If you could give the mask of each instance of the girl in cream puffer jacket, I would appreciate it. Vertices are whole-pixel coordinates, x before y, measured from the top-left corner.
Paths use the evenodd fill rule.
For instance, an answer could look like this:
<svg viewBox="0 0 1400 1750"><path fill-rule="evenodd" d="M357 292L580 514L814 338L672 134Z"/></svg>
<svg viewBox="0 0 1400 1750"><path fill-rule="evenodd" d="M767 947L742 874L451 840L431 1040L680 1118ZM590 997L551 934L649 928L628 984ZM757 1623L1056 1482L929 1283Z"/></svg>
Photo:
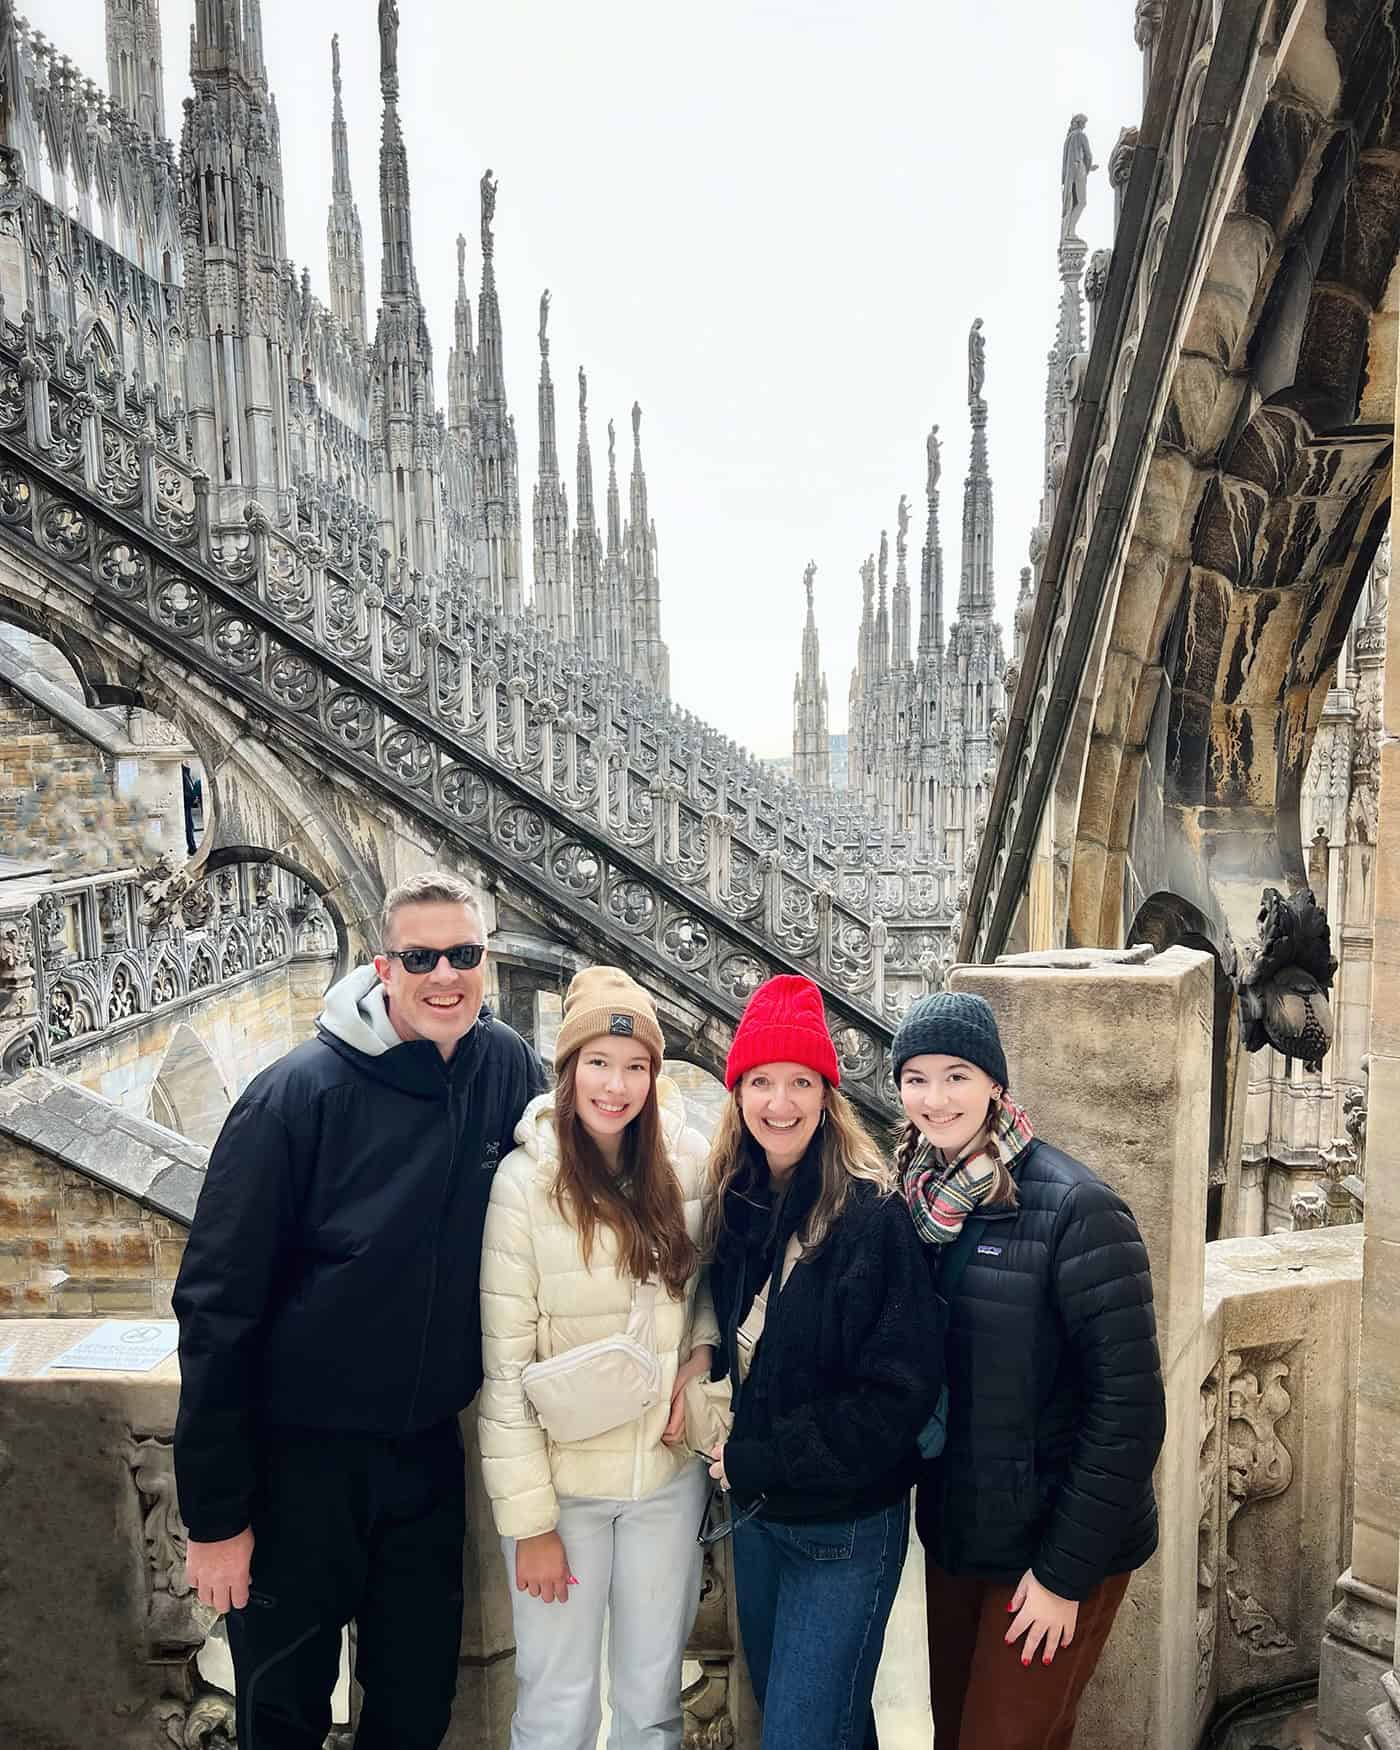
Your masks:
<svg viewBox="0 0 1400 1750"><path fill-rule="evenodd" d="M478 1406L483 1473L514 1589L517 1695L511 1750L591 1750L599 1732L602 1625L610 1613L611 1702L617 1750L671 1750L681 1744L681 1660L699 1596L701 1551L696 1539L708 1489L706 1469L685 1447L680 1394L688 1380L707 1376L718 1331L699 1265L701 1180L708 1146L686 1123L679 1091L659 1073L663 1038L647 993L615 968L594 968L571 983L555 1055L561 1087L530 1102L516 1127L517 1146L496 1171L486 1224L481 1269L484 1381ZM646 1278L658 1281L654 1333L663 1386L656 1404L635 1419L584 1441L555 1441L540 1423L521 1383L525 1366L626 1331L639 1256L652 1258ZM653 1137L658 1156L648 1165L638 1154L642 1135ZM561 1157L558 1125L574 1140Z"/></svg>
<svg viewBox="0 0 1400 1750"><path fill-rule="evenodd" d="M497 1170L486 1227L481 1271L485 1377L479 1401L483 1473L499 1534L517 1539L555 1528L561 1495L637 1499L670 1481L692 1461L683 1447L662 1444L677 1372L698 1345L715 1345L719 1335L707 1288L694 1276L681 1303L661 1294L656 1305L656 1333L664 1387L658 1403L639 1420L577 1444L552 1443L525 1399L519 1376L525 1365L624 1331L630 1315L632 1280L617 1268L617 1240L606 1227L597 1232L591 1266L584 1265L578 1230L558 1209L551 1192L559 1160L552 1092L535 1097L515 1128L516 1147ZM683 1101L673 1081L657 1078L657 1095L670 1157L683 1193L687 1231L699 1245L702 1177L709 1146L687 1123Z"/></svg>

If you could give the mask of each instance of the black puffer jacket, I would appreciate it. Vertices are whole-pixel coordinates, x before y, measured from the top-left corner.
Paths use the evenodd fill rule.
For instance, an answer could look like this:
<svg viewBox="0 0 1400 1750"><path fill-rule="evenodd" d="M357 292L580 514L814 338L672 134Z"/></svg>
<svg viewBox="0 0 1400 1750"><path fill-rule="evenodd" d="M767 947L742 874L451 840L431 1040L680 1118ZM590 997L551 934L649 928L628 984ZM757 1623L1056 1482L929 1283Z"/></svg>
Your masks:
<svg viewBox="0 0 1400 1750"><path fill-rule="evenodd" d="M764 1494L766 1518L800 1524L857 1517L880 1510L907 1494L917 1474L916 1436L937 1402L943 1379L941 1312L920 1242L899 1196L881 1198L872 1184L856 1183L843 1213L819 1250L795 1264L784 1287L769 1290L763 1335L756 1347L747 1381L739 1386L735 1364L736 1333L768 1275L815 1202L819 1170L815 1146L799 1165L774 1224L765 1168L750 1162L726 1197L724 1229L709 1277L721 1334L713 1377L729 1377L735 1392L735 1424L725 1450L726 1474L740 1506Z"/></svg>
<svg viewBox="0 0 1400 1750"><path fill-rule="evenodd" d="M948 1308L949 1427L944 1455L924 1467L917 1500L917 1529L928 1553L947 1572L1013 1583L1029 1568L1052 1593L1082 1600L1106 1577L1140 1567L1157 1547L1157 1516L1151 1474L1164 1437L1165 1415L1148 1257L1131 1213L1121 1199L1083 1165L1037 1138L1015 1165L1019 1208L986 1213L987 1225Z"/></svg>
<svg viewBox="0 0 1400 1750"><path fill-rule="evenodd" d="M429 1041L377 1045L368 1026L358 1032L373 1050L360 1050L327 1028L257 1076L235 1104L214 1147L175 1288L182 1382L174 1446L179 1502L192 1537L204 1542L230 1537L248 1525L258 1428L268 1424L387 1434L415 1433L457 1413L476 1394L482 1379L479 1285L482 1232L495 1167L512 1145L514 1127L527 1101L545 1085L540 1062L520 1037L485 1009L447 1063ZM342 983L355 989L377 982L360 971Z"/></svg>

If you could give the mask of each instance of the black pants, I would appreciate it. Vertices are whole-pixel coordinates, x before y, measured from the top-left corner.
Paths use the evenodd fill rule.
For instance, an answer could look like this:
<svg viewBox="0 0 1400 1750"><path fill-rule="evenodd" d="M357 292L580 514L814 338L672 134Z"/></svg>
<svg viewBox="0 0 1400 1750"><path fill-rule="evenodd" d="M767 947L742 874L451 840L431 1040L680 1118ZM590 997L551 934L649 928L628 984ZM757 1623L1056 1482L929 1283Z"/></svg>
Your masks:
<svg viewBox="0 0 1400 1750"><path fill-rule="evenodd" d="M356 1750L436 1750L448 1728L456 1681L462 1618L462 1567L465 1526L465 1478L460 1432L454 1419L418 1435L398 1439L279 1429L263 1439L260 1478L252 1521L255 1542L249 1604L227 1618L236 1677L239 1750L319 1750L328 1731L342 1627L353 1618L357 1626L356 1676L364 1693Z"/></svg>

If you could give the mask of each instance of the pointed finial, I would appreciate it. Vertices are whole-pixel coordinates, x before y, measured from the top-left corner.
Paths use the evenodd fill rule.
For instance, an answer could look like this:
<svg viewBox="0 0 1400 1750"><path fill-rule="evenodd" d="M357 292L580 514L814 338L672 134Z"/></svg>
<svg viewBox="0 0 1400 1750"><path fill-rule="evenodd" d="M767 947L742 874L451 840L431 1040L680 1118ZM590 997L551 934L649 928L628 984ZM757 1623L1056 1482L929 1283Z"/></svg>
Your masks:
<svg viewBox="0 0 1400 1750"><path fill-rule="evenodd" d="M639 402L634 401L631 414L634 437L634 446L639 447L640 441L640 429L642 414L642 410Z"/></svg>
<svg viewBox="0 0 1400 1750"><path fill-rule="evenodd" d="M941 447L938 434L940 427L936 424L931 428L927 441L927 496L931 500L936 496L941 476Z"/></svg>
<svg viewBox="0 0 1400 1750"><path fill-rule="evenodd" d="M587 407L587 381L584 369L581 365L578 370L578 378L579 392L578 401L580 418L581 422L586 419Z"/></svg>
<svg viewBox="0 0 1400 1750"><path fill-rule="evenodd" d="M538 334L540 350L542 359L548 360L549 344L547 333L547 326L550 303L550 292L546 288L541 297L539 311L539 327Z"/></svg>
<svg viewBox="0 0 1400 1750"><path fill-rule="evenodd" d="M488 261L493 257L494 243L491 227L494 217L498 185L494 179L492 170L488 168L482 177L480 183L481 239L483 257Z"/></svg>

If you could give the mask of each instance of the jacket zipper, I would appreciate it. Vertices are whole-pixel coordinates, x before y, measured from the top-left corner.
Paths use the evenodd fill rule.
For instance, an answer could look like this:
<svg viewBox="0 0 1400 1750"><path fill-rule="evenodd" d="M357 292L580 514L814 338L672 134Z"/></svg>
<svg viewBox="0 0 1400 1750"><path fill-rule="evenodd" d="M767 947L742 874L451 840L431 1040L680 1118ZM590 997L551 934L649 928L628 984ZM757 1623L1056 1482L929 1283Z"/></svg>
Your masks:
<svg viewBox="0 0 1400 1750"><path fill-rule="evenodd" d="M423 1322L417 1371L404 1432L411 1432L423 1375L432 1319L435 1305L441 1238L444 1226L446 1207L453 1180L460 1138L457 1114L457 1102L450 1069L446 1070L448 1081L448 1115L451 1132L451 1145L432 1242L427 1301Z"/></svg>

